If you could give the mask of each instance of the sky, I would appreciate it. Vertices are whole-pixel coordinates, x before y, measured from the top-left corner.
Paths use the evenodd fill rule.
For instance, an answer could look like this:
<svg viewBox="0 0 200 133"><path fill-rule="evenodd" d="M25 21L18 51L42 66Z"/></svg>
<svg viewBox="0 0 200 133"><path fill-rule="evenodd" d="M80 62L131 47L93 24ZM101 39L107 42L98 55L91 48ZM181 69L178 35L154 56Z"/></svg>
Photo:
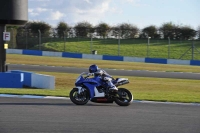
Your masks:
<svg viewBox="0 0 200 133"><path fill-rule="evenodd" d="M94 26L102 22L104 22L112 26L118 25L122 23L127 23L135 25L140 28L143 28L150 25L154 25L158 27L167 22L172 22L178 25L185 25L190 26L195 29L200 25L200 0L28 0L28 15L29 21L42 21L47 23L54 27L56 27L60 21L65 22L69 25L73 26L80 22L86 21L90 23Z"/></svg>

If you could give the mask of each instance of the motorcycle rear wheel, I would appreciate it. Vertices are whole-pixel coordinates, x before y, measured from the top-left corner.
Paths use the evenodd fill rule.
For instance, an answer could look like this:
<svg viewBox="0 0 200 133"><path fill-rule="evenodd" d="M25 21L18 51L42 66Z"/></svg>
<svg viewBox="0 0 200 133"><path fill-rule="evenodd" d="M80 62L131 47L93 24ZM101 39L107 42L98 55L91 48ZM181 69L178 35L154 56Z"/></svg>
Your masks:
<svg viewBox="0 0 200 133"><path fill-rule="evenodd" d="M73 88L70 92L70 99L74 104L79 105L85 105L89 100L89 95L87 91L81 92L81 94L78 94L78 89L77 88Z"/></svg>
<svg viewBox="0 0 200 133"><path fill-rule="evenodd" d="M119 105L120 106L129 106L131 103L133 99L133 97L130 91L124 88L119 88L117 93L117 97L115 99L115 103Z"/></svg>

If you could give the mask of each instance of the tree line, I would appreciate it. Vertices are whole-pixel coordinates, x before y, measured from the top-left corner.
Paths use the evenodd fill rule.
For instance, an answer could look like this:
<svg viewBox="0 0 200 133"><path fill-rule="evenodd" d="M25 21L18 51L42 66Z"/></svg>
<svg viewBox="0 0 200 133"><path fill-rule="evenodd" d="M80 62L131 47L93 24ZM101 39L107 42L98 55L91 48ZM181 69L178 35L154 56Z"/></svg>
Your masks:
<svg viewBox="0 0 200 133"><path fill-rule="evenodd" d="M16 28L17 30L17 36L23 36L28 34L28 36L37 36L39 31L40 31L42 36L47 37L63 38L66 37L92 37L109 38L113 37L114 38L120 38L124 39L131 38L146 38L150 37L154 39L180 39L185 40L194 39L192 38L200 39L200 25L197 29L193 29L191 26L185 25L177 25L172 22L166 22L164 23L159 27L152 25L147 26L142 29L140 29L135 25L134 25L127 23L122 23L116 26L110 26L109 24L102 22L94 26L88 22L86 21L85 21L77 23L75 26L71 27L67 23L63 22L59 22L56 28L52 28L52 26L45 22L29 22L24 25L25 26L18 27L13 27ZM10 26L9 26L7 27L10 28L14 28Z"/></svg>

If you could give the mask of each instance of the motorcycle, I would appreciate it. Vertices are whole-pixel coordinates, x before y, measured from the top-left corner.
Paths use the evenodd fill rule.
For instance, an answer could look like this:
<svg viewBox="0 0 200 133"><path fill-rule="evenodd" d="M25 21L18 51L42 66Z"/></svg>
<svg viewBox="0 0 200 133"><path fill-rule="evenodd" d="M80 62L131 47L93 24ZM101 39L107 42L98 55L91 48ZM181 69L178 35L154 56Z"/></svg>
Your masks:
<svg viewBox="0 0 200 133"><path fill-rule="evenodd" d="M91 78L88 77L92 76L87 74L89 73L85 72L82 72L78 77L75 82L75 87L70 92L70 99L74 104L79 105L83 105L87 104L90 99L91 102L100 103L112 103L114 102L120 106L129 106L133 99L133 97L130 91L125 88L118 88L118 91L110 91L107 84L104 82L103 82L101 78L95 76ZM117 79L112 79L113 84L117 87L129 83L129 80L125 78L115 78Z"/></svg>

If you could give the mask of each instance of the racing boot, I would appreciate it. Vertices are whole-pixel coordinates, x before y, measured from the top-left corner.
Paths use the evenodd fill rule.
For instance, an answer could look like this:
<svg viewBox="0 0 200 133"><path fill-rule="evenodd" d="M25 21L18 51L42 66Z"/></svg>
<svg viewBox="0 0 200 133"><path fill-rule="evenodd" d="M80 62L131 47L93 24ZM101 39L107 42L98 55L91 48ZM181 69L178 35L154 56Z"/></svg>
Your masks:
<svg viewBox="0 0 200 133"><path fill-rule="evenodd" d="M117 92L118 90L116 86L113 86L109 88L109 91L112 92Z"/></svg>

